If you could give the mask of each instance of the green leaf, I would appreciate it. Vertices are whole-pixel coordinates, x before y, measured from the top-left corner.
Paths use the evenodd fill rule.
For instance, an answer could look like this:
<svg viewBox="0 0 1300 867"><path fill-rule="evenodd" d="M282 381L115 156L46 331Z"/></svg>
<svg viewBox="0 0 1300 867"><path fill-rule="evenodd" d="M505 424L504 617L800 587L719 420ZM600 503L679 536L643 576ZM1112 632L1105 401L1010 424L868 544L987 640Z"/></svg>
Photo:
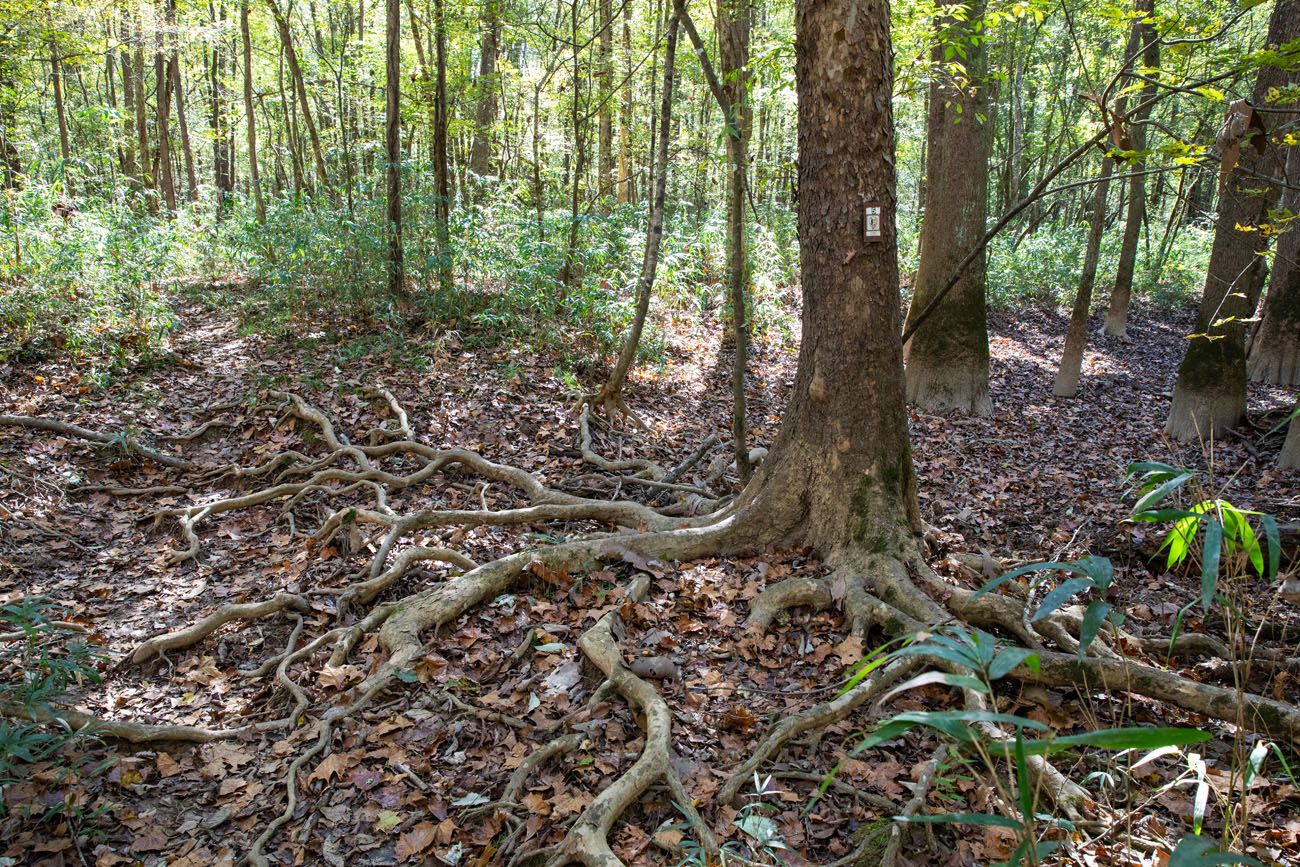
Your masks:
<svg viewBox="0 0 1300 867"><path fill-rule="evenodd" d="M1112 611L1112 606L1103 600L1095 600L1090 603L1085 611L1079 633L1079 646L1078 655L1081 660L1096 638L1107 616Z"/></svg>
<svg viewBox="0 0 1300 867"><path fill-rule="evenodd" d="M1267 573L1263 575L1267 581L1271 582L1277 575L1280 569L1281 551L1280 531L1276 519L1273 515L1266 514L1261 517L1261 525L1265 535L1268 558Z"/></svg>
<svg viewBox="0 0 1300 867"><path fill-rule="evenodd" d="M1003 677L1030 657L1036 655L1032 650L1016 647L1009 647L1001 649L988 668L988 676L990 680L997 680Z"/></svg>
<svg viewBox="0 0 1300 867"><path fill-rule="evenodd" d="M941 683L950 686L972 689L982 694L988 694L988 687L977 678L969 676L936 671L931 671L916 676L886 692L880 699L882 703L896 695L919 687L937 683Z"/></svg>
<svg viewBox="0 0 1300 867"><path fill-rule="evenodd" d="M1048 754L1075 747L1090 746L1113 750L1139 749L1150 750L1166 746L1195 744L1208 740L1213 736L1208 732L1187 728L1157 727L1153 728L1125 727L1105 729L1051 739L1026 742L1025 749L1032 754Z"/></svg>
<svg viewBox="0 0 1300 867"><path fill-rule="evenodd" d="M1217 521L1211 520L1207 522L1202 554L1201 595L1201 602L1204 609L1208 611L1215 593L1219 571L1223 539L1223 526Z"/></svg>
<svg viewBox="0 0 1300 867"><path fill-rule="evenodd" d="M1021 822L1003 816L992 814L952 813L931 815L897 816L896 820L905 822L914 823L959 824L1004 827L1018 830L1023 827Z"/></svg>
<svg viewBox="0 0 1300 867"><path fill-rule="evenodd" d="M1049 562L1030 564L1025 565L1012 570L987 583L976 591L971 598L976 598L1011 580L1026 574L1038 571L1049 571L1058 570L1073 571L1073 564L1053 561Z"/></svg>
<svg viewBox="0 0 1300 867"><path fill-rule="evenodd" d="M1195 477L1191 471L1183 471L1147 492L1138 500L1133 509L1134 514L1146 511L1159 503L1188 481Z"/></svg>
<svg viewBox="0 0 1300 867"><path fill-rule="evenodd" d="M1212 867L1216 865L1242 864L1263 866L1262 862L1248 856L1216 850L1211 841L1195 835L1187 835L1178 844L1170 856L1166 867Z"/></svg>
<svg viewBox="0 0 1300 867"><path fill-rule="evenodd" d="M1093 587L1095 582L1090 578L1072 578L1063 582L1047 594L1031 618L1031 622L1036 622L1047 616L1077 594Z"/></svg>

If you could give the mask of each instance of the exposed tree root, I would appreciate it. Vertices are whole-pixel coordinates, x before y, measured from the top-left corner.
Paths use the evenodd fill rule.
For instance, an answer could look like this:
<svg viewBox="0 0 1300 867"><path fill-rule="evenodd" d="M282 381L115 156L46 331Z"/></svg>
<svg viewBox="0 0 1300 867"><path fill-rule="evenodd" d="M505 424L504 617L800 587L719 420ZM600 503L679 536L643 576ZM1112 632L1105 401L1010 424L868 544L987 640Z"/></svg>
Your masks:
<svg viewBox="0 0 1300 867"><path fill-rule="evenodd" d="M265 617L289 609L305 612L309 607L307 600L299 594L280 593L270 599L254 603L232 604L223 606L193 625L180 630L151 638L140 644L129 656L129 662L138 664L167 651L190 646L200 641L227 623L238 620L244 621Z"/></svg>
<svg viewBox="0 0 1300 867"><path fill-rule="evenodd" d="M0 415L0 427L23 427L56 433L108 446L120 447L127 454L137 454L155 463L175 469L192 470L196 468L195 463L159 451L126 434L109 434L84 428L76 425L49 419L9 415Z"/></svg>

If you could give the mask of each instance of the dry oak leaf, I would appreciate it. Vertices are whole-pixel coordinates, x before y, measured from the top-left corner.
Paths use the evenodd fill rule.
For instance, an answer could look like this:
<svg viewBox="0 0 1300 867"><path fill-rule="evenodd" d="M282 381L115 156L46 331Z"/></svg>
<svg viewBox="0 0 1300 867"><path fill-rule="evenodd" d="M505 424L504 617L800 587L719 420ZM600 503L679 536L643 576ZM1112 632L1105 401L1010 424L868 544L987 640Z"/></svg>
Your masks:
<svg viewBox="0 0 1300 867"><path fill-rule="evenodd" d="M419 854L433 844L437 833L437 828L432 822L424 821L400 836L395 848L396 858L400 861L407 861Z"/></svg>
<svg viewBox="0 0 1300 867"><path fill-rule="evenodd" d="M328 782L335 776L358 764L361 759L360 752L354 753L333 753L320 763L309 776L307 780L308 784L318 780Z"/></svg>
<svg viewBox="0 0 1300 867"><path fill-rule="evenodd" d="M835 646L835 652L843 666L850 666L861 660L864 654L864 649L862 639L856 636L850 636Z"/></svg>

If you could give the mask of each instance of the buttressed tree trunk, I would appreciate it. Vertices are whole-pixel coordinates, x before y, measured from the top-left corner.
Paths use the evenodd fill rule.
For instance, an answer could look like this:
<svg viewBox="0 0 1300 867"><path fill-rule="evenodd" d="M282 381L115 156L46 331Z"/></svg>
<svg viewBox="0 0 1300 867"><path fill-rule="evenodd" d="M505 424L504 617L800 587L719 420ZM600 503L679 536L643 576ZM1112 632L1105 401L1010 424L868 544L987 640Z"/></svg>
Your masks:
<svg viewBox="0 0 1300 867"><path fill-rule="evenodd" d="M940 24L947 41L958 40L968 48L964 74L957 78L945 72L931 83L927 132L926 197L920 243L921 255L909 318L923 308L986 232L988 171L992 126L988 121L984 45L974 35L973 24L983 19L984 0L975 0L969 6L968 22L945 17ZM921 408L987 414L992 410L988 381L989 361L986 304L986 254L981 251L946 297L910 339L907 354L906 388L908 399ZM934 45L934 65L944 63L943 39Z"/></svg>
<svg viewBox="0 0 1300 867"><path fill-rule="evenodd" d="M1248 362L1250 380L1291 387L1300 386L1300 261L1300 198L1300 190L1289 188L1284 195L1283 211L1292 215L1278 237L1262 320L1252 342ZM1291 145L1288 149L1286 176L1293 185L1300 177L1300 147Z"/></svg>
<svg viewBox="0 0 1300 867"><path fill-rule="evenodd" d="M1053 390L1054 395L1061 397L1074 397L1078 390L1082 361L1087 342L1089 315L1105 219L1110 177L1113 169L1113 160L1108 154L1103 160L1100 178L1095 191L1089 233L1080 282Z"/></svg>
<svg viewBox="0 0 1300 867"><path fill-rule="evenodd" d="M1240 101L1230 105L1219 142L1229 162L1236 151L1236 164L1225 177L1206 282L1196 324L1180 366L1165 431L1178 440L1208 439L1216 431L1236 425L1245 413L1247 375L1244 340L1246 319L1255 311L1264 278L1264 258L1269 240L1260 227L1268 221L1270 208L1278 201L1279 186L1275 179L1282 169L1283 157L1272 130L1284 129L1291 111L1276 112L1281 89L1298 78L1295 70L1272 65L1260 67L1251 103ZM1300 38L1300 0L1278 0L1270 17L1266 41L1273 48ZM1254 113L1251 104L1270 111Z"/></svg>
<svg viewBox="0 0 1300 867"><path fill-rule="evenodd" d="M1145 176L1140 171L1145 162L1139 158L1125 163L1132 170L1128 179L1128 195L1127 214L1114 284L1104 324L1104 331L1110 336L1125 337L1126 333L1139 238L1146 216ZM1150 17L1154 10L1154 0L1138 0L1136 10L1138 17L1134 23L1125 59L1141 51L1141 62L1148 75L1154 75L1159 63L1159 43ZM1128 128L1133 151L1142 151L1146 149L1147 136L1145 122L1151 111L1148 106L1135 114ZM1135 98L1137 105L1145 105L1154 92L1155 84L1145 80Z"/></svg>

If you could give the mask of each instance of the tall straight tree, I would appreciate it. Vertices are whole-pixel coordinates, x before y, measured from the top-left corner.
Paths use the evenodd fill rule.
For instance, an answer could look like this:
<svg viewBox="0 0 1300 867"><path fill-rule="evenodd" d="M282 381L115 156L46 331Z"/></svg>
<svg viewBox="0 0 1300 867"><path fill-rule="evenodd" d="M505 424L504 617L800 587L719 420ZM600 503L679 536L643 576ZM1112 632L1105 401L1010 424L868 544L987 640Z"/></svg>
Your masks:
<svg viewBox="0 0 1300 867"><path fill-rule="evenodd" d="M1129 173L1127 213L1114 283L1104 323L1104 331L1111 336L1124 337L1126 333L1140 234L1147 218L1145 176L1141 170L1144 160L1139 157L1125 162L1133 170ZM1135 63L1140 54L1143 79L1135 98L1139 110L1135 112L1128 127L1132 150L1142 153L1147 147L1147 122L1151 109L1149 102L1156 86L1151 77L1156 74L1160 58L1160 43L1153 24L1154 0L1137 0L1134 20L1125 60Z"/></svg>
<svg viewBox="0 0 1300 867"><path fill-rule="evenodd" d="M497 90L498 84L496 72L502 28L499 0L486 0L483 30L480 46L480 58L478 78L476 82L477 100L474 135L470 154L469 169L482 178L492 172L492 129L497 119Z"/></svg>
<svg viewBox="0 0 1300 867"><path fill-rule="evenodd" d="M612 417L616 413L631 414L622 395L626 380L635 358L648 313L662 241L667 179L666 167L668 159L674 92L675 64L679 19L674 13L670 18L665 42L663 90L655 146L651 161L661 167L655 177L641 270L635 289L635 314L614 367L600 390L585 401Z"/></svg>
<svg viewBox="0 0 1300 867"><path fill-rule="evenodd" d="M148 190L156 189L156 173L153 169L153 160L151 156L147 117L147 99L144 81L145 81L144 45L145 39L143 22L137 10L133 17L134 27L132 43L131 74L133 78L136 97L135 106L135 123L141 174L144 187ZM150 195L147 199L150 212L155 214L157 207L156 197Z"/></svg>
<svg viewBox="0 0 1300 867"><path fill-rule="evenodd" d="M255 200L256 217L259 223L264 223L267 218L258 162L257 129L254 99L252 53L249 14L252 0L242 0L240 7L240 31L244 69L243 86L243 97L246 126L246 134L248 155L249 177Z"/></svg>
<svg viewBox="0 0 1300 867"><path fill-rule="evenodd" d="M209 83L209 124L212 136L214 180L219 196L217 214L219 220L227 207L234 188L232 150L227 128L228 123L224 104L225 86L224 78L225 66L224 41L216 38L213 42L211 53L207 59ZM209 13L214 30L219 26L219 15L224 18L224 4L219 9L216 0L210 0ZM246 3L241 3L241 14Z"/></svg>
<svg viewBox="0 0 1300 867"><path fill-rule="evenodd" d="M435 233L437 248L439 286L443 292L451 288L452 279L449 231L450 209L450 191L447 140L445 37L442 0L435 0L432 34L434 38L435 70L429 68L414 7L413 0L407 0L407 8L424 88L432 141L435 182Z"/></svg>
<svg viewBox="0 0 1300 867"><path fill-rule="evenodd" d="M197 202L198 193L195 163L188 125L188 121L185 110L184 89L178 50L174 45L168 60L172 87L175 97L179 136L181 141L183 161L186 175L186 197L189 202ZM174 10L169 3L169 10L174 14Z"/></svg>
<svg viewBox="0 0 1300 867"><path fill-rule="evenodd" d="M65 193L72 193L68 172L71 159L71 148L66 106L63 75L62 52L57 39L51 38L49 45L51 69L51 79L58 130L61 162L61 175ZM51 23L49 26L52 36L55 31Z"/></svg>
<svg viewBox="0 0 1300 867"><path fill-rule="evenodd" d="M1239 423L1246 410L1245 320L1253 314L1263 287L1268 236L1261 228L1269 221L1269 211L1278 200L1284 159L1274 130L1284 130L1295 108L1283 102L1286 88L1300 79L1300 50L1293 50L1290 55L1260 67L1251 101L1238 101L1230 105L1220 140L1225 162L1231 166L1223 181L1217 223L1205 285L1195 327L1180 366L1165 431L1178 440L1206 439ZM1300 39L1300 0L1277 0L1270 17L1266 42L1274 49Z"/></svg>
<svg viewBox="0 0 1300 867"><path fill-rule="evenodd" d="M401 84L400 58L401 54L401 12L402 0L386 0L386 38L385 69L386 105L385 130L387 197L387 216L389 239L389 292L394 297L403 296L405 284L403 262L401 188L401 137L400 124L401 104L400 100Z"/></svg>
<svg viewBox="0 0 1300 867"><path fill-rule="evenodd" d="M311 149L316 175L321 187L321 192L327 196L330 192L329 177L324 158L317 127L310 103L310 99L297 55L288 21L275 0L266 0L274 19L283 49L285 59L296 95Z"/></svg>
<svg viewBox="0 0 1300 867"><path fill-rule="evenodd" d="M175 211L177 204L171 158L170 125L171 91L167 44L173 34L164 32L164 28L157 28L155 38L156 45L154 54L156 98L156 123L158 176L164 203L169 213Z"/></svg>
<svg viewBox="0 0 1300 867"><path fill-rule="evenodd" d="M909 320L931 301L960 262L982 241L987 215L987 187L992 125L989 121L984 40L981 27L985 6L983 0L971 0L964 15L940 17L932 59L936 73L930 87L927 127L926 194L920 244L920 256ZM930 316L919 327L907 346L907 397L921 408L987 414L993 410L989 393L989 355L986 304L986 257L982 250ZM945 45L961 46L966 56L964 64L945 63Z"/></svg>
<svg viewBox="0 0 1300 867"><path fill-rule="evenodd" d="M1102 238L1105 226L1109 185L1114 162L1108 153L1103 159L1100 177L1095 189L1089 231L1080 281L1053 390L1054 395L1061 397L1074 397L1078 390L1083 357L1087 342L1089 318Z"/></svg>
<svg viewBox="0 0 1300 867"><path fill-rule="evenodd" d="M598 0L599 22L599 54L597 74L598 80L598 128L597 193L604 201L613 194L616 185L613 125L613 33L614 23L611 0Z"/></svg>
<svg viewBox="0 0 1300 867"><path fill-rule="evenodd" d="M631 0L625 0L623 5L622 36L621 40L624 78L621 90L619 129L618 183L618 201L622 204L630 203L632 197L632 166L631 126L633 113L633 62L631 48L631 26L632 4Z"/></svg>

